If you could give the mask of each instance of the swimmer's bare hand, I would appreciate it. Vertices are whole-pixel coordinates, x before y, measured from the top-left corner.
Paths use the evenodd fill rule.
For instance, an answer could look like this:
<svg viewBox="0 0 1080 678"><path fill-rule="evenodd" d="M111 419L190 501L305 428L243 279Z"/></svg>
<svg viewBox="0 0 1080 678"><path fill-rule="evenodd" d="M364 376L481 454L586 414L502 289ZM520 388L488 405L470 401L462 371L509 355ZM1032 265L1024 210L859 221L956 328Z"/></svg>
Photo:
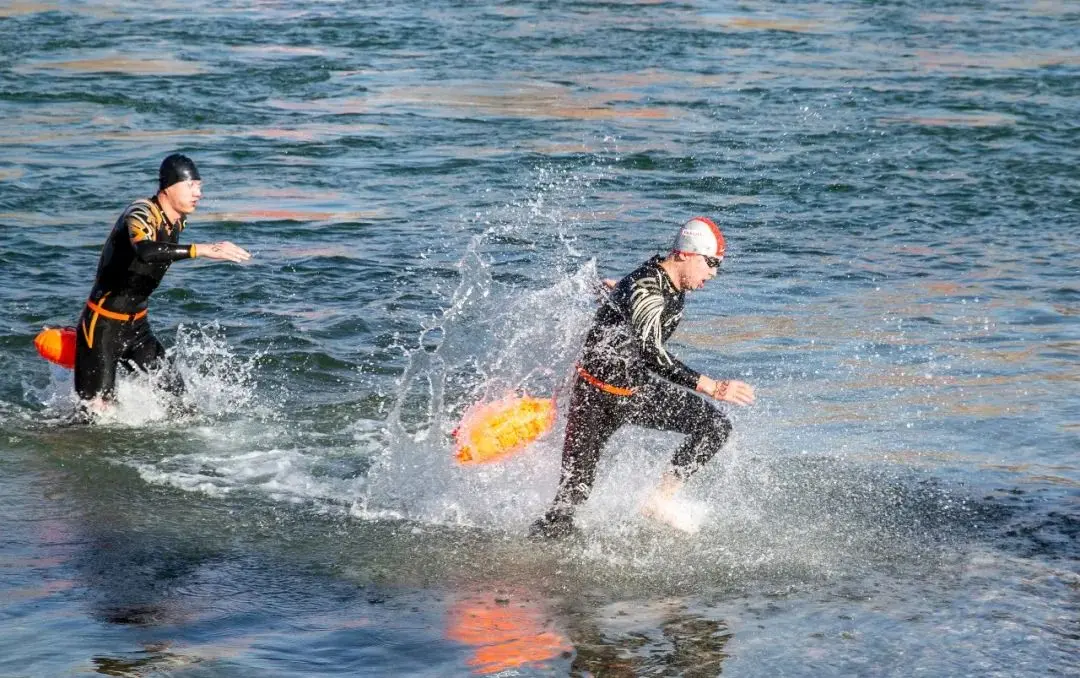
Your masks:
<svg viewBox="0 0 1080 678"><path fill-rule="evenodd" d="M252 255L244 249L228 241L205 244L195 244L195 257L230 261L238 263L250 260Z"/></svg>
<svg viewBox="0 0 1080 678"><path fill-rule="evenodd" d="M617 281L613 279L601 279L593 287L593 291L597 298L602 302L608 299L612 291L617 286Z"/></svg>
<svg viewBox="0 0 1080 678"><path fill-rule="evenodd" d="M750 384L736 380L726 380L718 382L713 397L719 400L743 406L747 406L753 404L755 397L753 388Z"/></svg>
<svg viewBox="0 0 1080 678"><path fill-rule="evenodd" d="M747 383L736 380L714 380L703 375L699 380L698 390L709 395L716 400L743 406L747 406L753 404L755 400L754 390L752 386Z"/></svg>

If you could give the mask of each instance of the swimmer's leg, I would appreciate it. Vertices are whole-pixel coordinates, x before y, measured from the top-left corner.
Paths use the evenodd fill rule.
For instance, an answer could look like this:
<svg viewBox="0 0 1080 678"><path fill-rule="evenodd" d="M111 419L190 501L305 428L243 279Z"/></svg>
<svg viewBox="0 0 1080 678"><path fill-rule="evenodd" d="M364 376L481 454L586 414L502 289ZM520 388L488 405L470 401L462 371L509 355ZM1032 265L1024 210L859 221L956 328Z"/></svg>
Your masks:
<svg viewBox="0 0 1080 678"><path fill-rule="evenodd" d="M720 451L730 435L732 426L727 416L702 397L667 382L655 380L633 397L640 400L630 417L630 422L648 428L683 433L688 435L672 457L669 486L682 483L698 470Z"/></svg>
<svg viewBox="0 0 1080 678"><path fill-rule="evenodd" d="M137 320L134 328L135 336L124 356L129 362L142 371L153 372L157 375L158 385L165 391L173 396L178 403L186 391L185 383L179 371L172 360L168 358L164 347L153 334L150 329L149 324L145 319Z"/></svg>
<svg viewBox="0 0 1080 678"><path fill-rule="evenodd" d="M76 344L74 374L74 383L76 392L86 408L91 412L99 411L115 398L116 369L124 347L122 328L119 323L100 317L88 308L84 310L76 329Z"/></svg>
<svg viewBox="0 0 1080 678"><path fill-rule="evenodd" d="M646 502L643 513L687 532L696 532L704 516L703 507L695 508L683 502L672 501L688 478L716 455L728 439L731 429L730 420L718 409L701 397L668 383L656 381L637 394L650 405L636 408L631 420L635 424L656 429L684 433L686 437L672 457L671 467L664 474L658 486Z"/></svg>
<svg viewBox="0 0 1080 678"><path fill-rule="evenodd" d="M620 397L603 392L590 385L579 377L575 383L569 412L563 451L560 484L551 508L531 526L530 535L551 538L565 537L571 532L575 509L587 499L595 482L596 470L603 446L622 423L626 407L618 401Z"/></svg>

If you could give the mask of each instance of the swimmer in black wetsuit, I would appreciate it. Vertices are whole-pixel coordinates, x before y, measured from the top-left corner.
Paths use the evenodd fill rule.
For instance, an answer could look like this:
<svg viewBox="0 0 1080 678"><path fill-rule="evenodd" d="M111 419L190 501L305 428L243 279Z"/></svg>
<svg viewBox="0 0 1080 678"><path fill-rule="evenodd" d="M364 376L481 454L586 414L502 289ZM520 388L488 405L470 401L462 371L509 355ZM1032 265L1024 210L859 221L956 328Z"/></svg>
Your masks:
<svg viewBox="0 0 1080 678"><path fill-rule="evenodd" d="M705 217L696 217L682 226L669 255L654 257L617 283L597 313L576 369L563 451L561 481L550 510L529 529L533 537L561 538L571 532L574 511L589 495L595 479L596 467L604 444L624 423L688 434L672 458L672 465L644 510L649 515L678 525L679 517L671 515L671 498L691 475L717 453L727 439L732 425L722 412L686 389L693 389L719 401L748 406L755 399L752 386L737 380L717 381L684 365L666 351L664 344L674 332L682 316L685 291L700 288L715 275L724 254L724 238L715 224Z"/></svg>
<svg viewBox="0 0 1080 678"><path fill-rule="evenodd" d="M152 198L137 200L126 208L114 225L101 253L95 282L76 329L75 386L78 395L92 411L99 411L113 398L117 365L121 363L143 370L165 367L164 389L178 396L184 392L183 379L165 359L165 349L152 333L146 317L148 298L158 286L172 262L199 257L237 262L250 260L249 252L229 242L183 245L177 242L186 225L185 217L194 211L201 196L201 178L193 161L180 153L166 157L159 168L159 190Z"/></svg>

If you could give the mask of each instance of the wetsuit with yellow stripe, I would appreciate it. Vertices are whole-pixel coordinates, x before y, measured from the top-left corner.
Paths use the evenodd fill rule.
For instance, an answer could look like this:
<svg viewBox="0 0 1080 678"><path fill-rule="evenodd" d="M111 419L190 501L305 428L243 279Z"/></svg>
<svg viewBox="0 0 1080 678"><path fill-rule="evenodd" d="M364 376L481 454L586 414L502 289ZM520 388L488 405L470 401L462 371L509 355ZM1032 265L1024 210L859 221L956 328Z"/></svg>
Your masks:
<svg viewBox="0 0 1080 678"><path fill-rule="evenodd" d="M597 464L604 444L624 424L687 434L672 458L673 473L684 480L716 454L727 439L732 425L724 414L693 392L700 374L669 354L664 345L678 327L683 312L684 292L678 289L660 264L663 259L657 255L617 283L597 313L577 365L564 444L560 485L553 506L538 526L561 522L568 526L575 507L587 498L594 483Z"/></svg>
<svg viewBox="0 0 1080 678"><path fill-rule="evenodd" d="M155 198L137 200L126 208L116 222L103 248L94 285L76 329L75 388L81 398L113 397L118 363L144 370L164 367L163 386L175 394L183 393L184 385L180 376L165 359L165 349L152 333L146 316L149 297L158 286L172 262L194 257L193 246L179 244L178 239L185 226L183 218L171 223Z"/></svg>

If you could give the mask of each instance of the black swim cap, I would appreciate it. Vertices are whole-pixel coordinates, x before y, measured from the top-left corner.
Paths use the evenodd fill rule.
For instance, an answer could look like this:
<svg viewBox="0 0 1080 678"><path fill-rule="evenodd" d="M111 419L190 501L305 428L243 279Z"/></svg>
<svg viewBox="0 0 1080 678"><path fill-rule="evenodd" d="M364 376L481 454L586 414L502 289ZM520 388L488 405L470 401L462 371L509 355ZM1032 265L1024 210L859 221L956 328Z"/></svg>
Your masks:
<svg viewBox="0 0 1080 678"><path fill-rule="evenodd" d="M189 180L202 180L193 161L185 155L177 153L168 156L163 161L159 169L159 190L163 190L176 183Z"/></svg>

